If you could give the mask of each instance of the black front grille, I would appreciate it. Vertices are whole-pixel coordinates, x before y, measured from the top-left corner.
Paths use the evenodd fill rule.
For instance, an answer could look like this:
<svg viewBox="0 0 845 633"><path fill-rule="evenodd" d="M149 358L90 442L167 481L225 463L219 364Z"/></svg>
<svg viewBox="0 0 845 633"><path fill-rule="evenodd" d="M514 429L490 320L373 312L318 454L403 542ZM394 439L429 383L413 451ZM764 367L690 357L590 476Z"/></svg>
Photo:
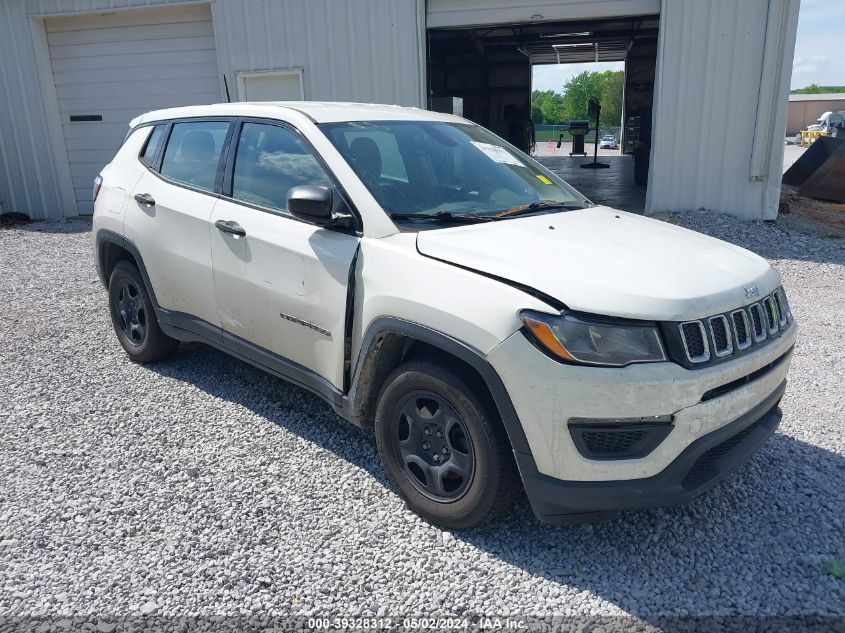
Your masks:
<svg viewBox="0 0 845 633"><path fill-rule="evenodd" d="M723 355L732 352L732 340L729 332L727 328L727 320L721 317L715 317L710 319L710 325L714 343L714 348L717 355Z"/></svg>
<svg viewBox="0 0 845 633"><path fill-rule="evenodd" d="M691 322L683 324L682 328L688 354L692 358L704 357L706 353L706 344L703 330L698 322Z"/></svg>
<svg viewBox="0 0 845 633"><path fill-rule="evenodd" d="M688 368L700 367L727 360L739 354L746 353L777 337L778 333L788 329L792 321L782 287L757 302L728 312L694 320L661 324L671 359Z"/></svg>
<svg viewBox="0 0 845 633"><path fill-rule="evenodd" d="M768 297L764 300L763 304L767 317L769 330L772 332L776 332L779 327L780 318L777 306L773 297Z"/></svg>
<svg viewBox="0 0 845 633"><path fill-rule="evenodd" d="M755 337L759 340L765 337L765 325L762 316L762 308L756 304L750 307L750 311Z"/></svg>
<svg viewBox="0 0 845 633"><path fill-rule="evenodd" d="M744 349L752 344L750 331L749 333L747 316L744 310L739 310L732 313L732 318L737 341L737 347L740 349Z"/></svg>
<svg viewBox="0 0 845 633"><path fill-rule="evenodd" d="M731 452L743 442L758 427L758 423L754 422L726 440L704 452L695 462L686 476L683 482L685 487L694 482L698 475L704 471Z"/></svg>
<svg viewBox="0 0 845 633"><path fill-rule="evenodd" d="M780 289L774 292L774 296L776 301L780 316L780 325L783 326L787 322L789 310L785 295L783 291Z"/></svg>

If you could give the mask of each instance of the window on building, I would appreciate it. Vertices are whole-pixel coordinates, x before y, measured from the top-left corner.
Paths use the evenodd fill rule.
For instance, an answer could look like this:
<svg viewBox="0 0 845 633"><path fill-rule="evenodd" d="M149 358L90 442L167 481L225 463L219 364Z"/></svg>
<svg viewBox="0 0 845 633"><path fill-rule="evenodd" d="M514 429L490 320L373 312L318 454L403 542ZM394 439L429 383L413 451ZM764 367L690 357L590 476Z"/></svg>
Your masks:
<svg viewBox="0 0 845 633"><path fill-rule="evenodd" d="M273 125L245 123L242 127L237 146L232 185L232 197L238 200L282 211L286 211L288 191L293 187L301 185L332 185L331 180L324 169L301 139L289 129Z"/></svg>
<svg viewBox="0 0 845 633"><path fill-rule="evenodd" d="M198 121L174 124L164 155L161 168L162 174L177 181L208 191L213 191L221 153L229 126L229 122L213 121Z"/></svg>
<svg viewBox="0 0 845 633"><path fill-rule="evenodd" d="M292 101L304 99L303 80L303 74L302 69L286 69L274 71L244 72L237 72L239 96L241 101Z"/></svg>

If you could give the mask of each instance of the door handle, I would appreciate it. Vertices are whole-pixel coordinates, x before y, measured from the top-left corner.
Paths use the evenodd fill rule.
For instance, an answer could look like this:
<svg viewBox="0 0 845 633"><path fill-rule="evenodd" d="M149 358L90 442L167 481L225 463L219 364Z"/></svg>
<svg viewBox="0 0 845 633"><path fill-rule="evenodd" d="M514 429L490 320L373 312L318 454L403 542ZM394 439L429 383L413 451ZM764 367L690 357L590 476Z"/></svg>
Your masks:
<svg viewBox="0 0 845 633"><path fill-rule="evenodd" d="M246 232L237 222L233 221L217 220L215 223L216 228L220 231L238 236L245 236Z"/></svg>
<svg viewBox="0 0 845 633"><path fill-rule="evenodd" d="M135 194L134 199L139 203L148 206L154 206L155 202L154 198L148 193L142 193L140 194Z"/></svg>

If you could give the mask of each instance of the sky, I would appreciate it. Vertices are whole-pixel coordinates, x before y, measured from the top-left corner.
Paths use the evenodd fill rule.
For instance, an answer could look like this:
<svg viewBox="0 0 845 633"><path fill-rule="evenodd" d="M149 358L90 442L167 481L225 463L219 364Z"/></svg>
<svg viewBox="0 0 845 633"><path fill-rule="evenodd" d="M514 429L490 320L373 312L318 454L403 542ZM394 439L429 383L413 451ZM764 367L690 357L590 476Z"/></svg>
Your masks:
<svg viewBox="0 0 845 633"><path fill-rule="evenodd" d="M845 85L845 3L841 0L801 0L795 55L793 62L792 89L801 88L813 83L821 85Z"/></svg>
<svg viewBox="0 0 845 633"><path fill-rule="evenodd" d="M791 88L801 88L813 83L821 85L845 85L845 0L801 0L800 10L792 77ZM552 90L561 91L564 82L583 71L623 70L625 65L621 62L534 66L533 74L533 88L537 90Z"/></svg>

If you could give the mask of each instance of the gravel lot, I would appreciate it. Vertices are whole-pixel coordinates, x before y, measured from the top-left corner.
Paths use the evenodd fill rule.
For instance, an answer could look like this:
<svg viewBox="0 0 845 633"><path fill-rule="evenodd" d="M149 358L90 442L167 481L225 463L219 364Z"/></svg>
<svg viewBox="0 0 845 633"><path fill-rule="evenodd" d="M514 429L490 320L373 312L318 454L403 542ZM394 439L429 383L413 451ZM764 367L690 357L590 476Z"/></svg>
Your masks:
<svg viewBox="0 0 845 633"><path fill-rule="evenodd" d="M829 561L845 562L845 244L803 234L779 224L749 223L699 212L673 216L670 220L745 246L771 259L782 275L801 331L779 432L736 477L687 507L624 514L612 522L593 526L553 527L537 523L525 502L496 523L469 533L447 533L422 521L404 507L379 466L372 436L341 421L318 398L202 345L185 345L173 360L151 366L131 365L117 342L107 316L107 299L92 266L90 223L40 223L0 231L0 616L169 614L384 615L480 614L604 616L631 614L649 624L666 615L809 614L845 616L845 582L825 571Z"/></svg>

